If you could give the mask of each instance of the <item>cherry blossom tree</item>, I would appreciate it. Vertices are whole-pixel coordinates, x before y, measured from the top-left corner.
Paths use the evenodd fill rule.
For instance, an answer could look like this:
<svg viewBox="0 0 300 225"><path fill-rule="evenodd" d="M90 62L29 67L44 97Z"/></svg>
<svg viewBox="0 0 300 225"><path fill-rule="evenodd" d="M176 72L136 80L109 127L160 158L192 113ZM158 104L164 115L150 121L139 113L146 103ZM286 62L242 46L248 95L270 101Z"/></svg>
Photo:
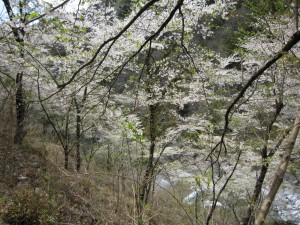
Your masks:
<svg viewBox="0 0 300 225"><path fill-rule="evenodd" d="M1 67L1 85L7 87L2 77L15 83L16 115L17 127L15 137L15 144L21 144L26 132L24 125L26 108L29 101L39 102L43 112L56 134L63 149L65 169L69 169L69 156L75 153L76 169L78 173L82 165L81 155L85 139L92 136L94 127L105 139L97 142L101 145L107 144L107 168L112 165L112 152L116 153L115 165L121 178L127 175L133 180L138 224L144 224L148 219L146 209L150 206L154 191L156 175L160 172L159 161L167 147L179 140L189 147L194 145L207 153L206 161L197 166L209 166L209 180L213 183L206 200L212 202L210 209L205 209L203 223L210 224L223 193L230 189L230 182L239 166L240 160L249 150L261 158L260 173L250 198L244 224L251 224L255 217L255 212L271 159L280 147L289 131L289 111L296 111L299 82L295 75L299 73L298 64L299 32L294 29L298 24L298 4L289 3L288 8L281 0L275 3L255 1L242 3L233 1L171 1L157 0L132 2L121 16L114 7L103 2L90 2L86 7L80 1L73 11L66 12L70 0L62 2L55 6L47 2L21 1L14 2L3 0L7 13L7 18L1 25L1 61L7 66ZM259 34L243 29L238 31L235 45L236 49L226 54L214 51L202 43L215 35L216 20L227 21L239 4L249 8L250 28ZM229 173L221 175L222 162L234 160ZM201 106L194 112L186 113L185 109L193 104ZM24 90L31 90L31 98L26 98ZM201 223L195 206L196 223ZM292 28L288 25L292 23L297 24ZM289 14L295 15L290 19Z"/></svg>

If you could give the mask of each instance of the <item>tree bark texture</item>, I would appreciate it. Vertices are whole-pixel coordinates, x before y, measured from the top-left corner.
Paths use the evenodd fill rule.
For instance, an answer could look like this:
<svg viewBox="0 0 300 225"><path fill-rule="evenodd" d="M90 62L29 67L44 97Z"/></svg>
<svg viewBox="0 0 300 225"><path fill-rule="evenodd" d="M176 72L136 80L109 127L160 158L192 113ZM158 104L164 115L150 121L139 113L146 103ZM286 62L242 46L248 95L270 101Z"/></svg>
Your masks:
<svg viewBox="0 0 300 225"><path fill-rule="evenodd" d="M299 112L295 120L294 126L290 134L289 138L287 142L284 150L284 154L282 159L278 166L276 173L270 187L269 192L264 201L256 217L255 224L256 225L261 225L265 223L265 220L269 212L272 203L279 189L282 182L288 166L291 156L292 151L294 147L299 131L300 123L300 115Z"/></svg>
<svg viewBox="0 0 300 225"><path fill-rule="evenodd" d="M273 156L275 152L271 150L268 154L268 149L267 145L265 145L261 150L261 156L262 162L261 166L260 173L256 181L255 188L250 199L246 217L244 218L243 219L242 224L245 225L250 225L254 223L255 210L258 204L259 196L260 196L265 177L268 171L269 166L268 159ZM266 144L267 143L269 139L273 126L281 112L284 107L284 105L281 99L277 100L276 98L275 107L276 107L271 120L266 129L266 132L264 140Z"/></svg>
<svg viewBox="0 0 300 225"><path fill-rule="evenodd" d="M17 144L21 145L23 139L26 134L24 127L26 103L25 102L23 92L23 72L19 72L21 73L17 73L15 81L16 87L16 92L15 96L16 106L15 105L16 111L16 129L14 139L14 143ZM24 38L25 32L23 27L11 27L14 37L15 41L21 46L24 46ZM3 0L4 5L9 16L10 21L14 21L17 17L15 16L9 0ZM20 17L20 22L24 25L26 21L25 22L25 17L23 11L23 5L20 1L19 7ZM22 48L20 51L20 58L24 59L24 52Z"/></svg>
<svg viewBox="0 0 300 225"><path fill-rule="evenodd" d="M296 32L298 30L299 26L299 0L295 0L295 26Z"/></svg>
<svg viewBox="0 0 300 225"><path fill-rule="evenodd" d="M16 129L14 139L14 143L19 145L22 144L22 141L26 133L24 129L25 113L26 104L23 97L23 73L19 73L17 74L16 83L16 89L17 87L16 94L16 118Z"/></svg>
<svg viewBox="0 0 300 225"><path fill-rule="evenodd" d="M63 140L64 138L64 145L63 145L65 157L65 169L68 169L69 157L69 153L70 155L71 150L69 146L70 142L69 127L69 116L71 115L69 115L71 107L69 107L69 110L66 117L65 132L63 135L64 136Z"/></svg>
<svg viewBox="0 0 300 225"><path fill-rule="evenodd" d="M247 215L246 218L243 218L243 225L248 225L253 223L253 218L256 205L257 207L257 203L259 196L260 196L263 183L268 170L269 165L267 162L265 165L264 163L261 167L260 173L258 179L257 177L255 188L252 195L250 199L250 204L247 211Z"/></svg>
<svg viewBox="0 0 300 225"><path fill-rule="evenodd" d="M69 159L69 153L68 149L64 149L64 168L67 169L68 169Z"/></svg>
<svg viewBox="0 0 300 225"><path fill-rule="evenodd" d="M81 107L77 102L76 97L74 97L74 101L76 109L76 170L79 171L81 166L81 157L80 146L81 128L82 119L81 116Z"/></svg>
<svg viewBox="0 0 300 225"><path fill-rule="evenodd" d="M148 160L147 166L144 177L142 182L142 186L140 196L140 200L143 204L147 204L152 182L153 182L153 177L154 165L153 161L154 157L155 143L156 139L155 124L155 117L156 105L149 105L149 122L150 138L150 142Z"/></svg>

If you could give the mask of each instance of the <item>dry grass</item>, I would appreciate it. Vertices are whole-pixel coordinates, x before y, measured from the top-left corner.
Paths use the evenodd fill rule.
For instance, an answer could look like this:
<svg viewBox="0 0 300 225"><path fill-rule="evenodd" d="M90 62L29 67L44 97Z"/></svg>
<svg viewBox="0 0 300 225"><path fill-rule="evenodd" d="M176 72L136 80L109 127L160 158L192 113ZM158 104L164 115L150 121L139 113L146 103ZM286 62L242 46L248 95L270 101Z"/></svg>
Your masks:
<svg viewBox="0 0 300 225"><path fill-rule="evenodd" d="M42 129L40 124L36 121L27 124L28 133L22 146L17 146L13 144L14 123L13 113L4 113L12 109L9 108L2 110L2 119L0 122L0 212L3 216L12 202L14 194L26 188L30 193L40 191L47 194L57 209L57 224L84 225L132 225L137 224L137 213L135 207L135 200L136 186L129 173L131 168L129 164L126 168L128 171L119 171L118 169L109 171L105 170L105 166L93 162L88 172L84 169L86 165L82 164L83 169L78 173L75 169L75 163L74 159L70 158L70 169L66 171L63 167L64 163L64 154L61 146L54 142L48 137L42 136ZM169 190L161 190L155 193L151 201L151 205L146 205L144 213L145 224L160 225L178 225L191 224L191 220L194 221L193 214L194 207L181 204L182 199L180 187L173 187L177 191ZM114 165L116 169L119 166ZM182 190L188 187L182 187ZM101 160L101 156L97 161Z"/></svg>
<svg viewBox="0 0 300 225"><path fill-rule="evenodd" d="M41 190L49 195L49 198L57 205L58 211L58 224L134 224L131 214L133 206L131 199L130 199L118 192L116 185L116 179L105 172L101 173L92 171L88 174L85 170L83 173L77 173L74 169L65 170L61 167L63 164L63 153L61 147L55 143L47 142L37 134L38 130L34 129L36 133L28 133L24 141L22 146L15 146L12 142L13 135L12 122L9 127L2 126L1 132L0 149L0 163L1 167L0 180L0 212L3 216L7 211L8 205L12 204L12 200L15 193L25 188L32 191Z"/></svg>

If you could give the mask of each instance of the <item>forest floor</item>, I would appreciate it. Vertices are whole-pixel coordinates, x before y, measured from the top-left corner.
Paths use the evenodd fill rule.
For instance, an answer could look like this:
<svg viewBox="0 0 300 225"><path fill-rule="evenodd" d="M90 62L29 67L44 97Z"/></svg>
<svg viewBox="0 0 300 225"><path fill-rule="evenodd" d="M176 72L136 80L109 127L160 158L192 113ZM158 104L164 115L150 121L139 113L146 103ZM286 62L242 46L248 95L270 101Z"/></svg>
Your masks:
<svg viewBox="0 0 300 225"><path fill-rule="evenodd" d="M44 158L41 154L41 152L37 151L33 148L16 146L6 143L1 143L0 154L0 211L2 215L8 213L8 206L11 205L14 198L20 191L25 191L25 190L38 188L45 185L45 176L47 168Z"/></svg>
<svg viewBox="0 0 300 225"><path fill-rule="evenodd" d="M26 138L22 146L15 145L3 137L3 133L1 133L0 146L0 216L3 220L0 224L69 224L87 224L91 225L104 224L128 224L128 213L132 207L131 203L122 196L122 202L120 199L120 195L114 191L113 181L108 174L82 172L78 173L73 170L66 170L62 168L56 163L56 159L62 157L62 153L56 150L60 147L53 143L47 143L43 142L36 137Z"/></svg>

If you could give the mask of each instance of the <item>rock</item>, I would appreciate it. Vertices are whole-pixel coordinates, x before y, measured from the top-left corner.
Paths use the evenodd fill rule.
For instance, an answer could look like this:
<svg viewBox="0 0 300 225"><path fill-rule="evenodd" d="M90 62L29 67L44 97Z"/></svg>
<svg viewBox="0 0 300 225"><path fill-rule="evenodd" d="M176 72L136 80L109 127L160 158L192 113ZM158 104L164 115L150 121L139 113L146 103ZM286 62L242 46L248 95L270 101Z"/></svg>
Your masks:
<svg viewBox="0 0 300 225"><path fill-rule="evenodd" d="M187 196L183 199L183 202L190 205L194 204L196 199L201 194L202 190L198 189L197 189L193 191Z"/></svg>
<svg viewBox="0 0 300 225"><path fill-rule="evenodd" d="M184 171L176 171L178 172L177 175L178 178L185 178L194 177L192 174Z"/></svg>
<svg viewBox="0 0 300 225"><path fill-rule="evenodd" d="M193 115L197 113L201 107L202 105L203 107L203 103L199 102L190 102L192 103L188 103L184 104L184 105L182 109L178 109L177 111L180 116L184 117L188 117Z"/></svg>
<svg viewBox="0 0 300 225"><path fill-rule="evenodd" d="M169 179L162 175L158 175L156 178L155 184L160 188L165 189L171 187L171 183Z"/></svg>
<svg viewBox="0 0 300 225"><path fill-rule="evenodd" d="M20 182L28 179L28 177L21 175L20 174L17 178L18 181Z"/></svg>
<svg viewBox="0 0 300 225"><path fill-rule="evenodd" d="M213 201L206 200L205 202L204 200L204 206L207 207L211 207L213 205ZM223 204L219 202L216 202L216 206L223 207Z"/></svg>
<svg viewBox="0 0 300 225"><path fill-rule="evenodd" d="M33 168L38 168L39 166L40 165L36 162L33 162L32 165Z"/></svg>
<svg viewBox="0 0 300 225"><path fill-rule="evenodd" d="M196 200L204 190L202 190L198 188L197 189L193 191L187 196L186 196L183 200L184 203L190 205L194 204ZM206 207L211 207L213 205L213 201L207 200L206 199L203 203L203 206ZM223 205L222 203L218 202L216 202L216 206L222 207Z"/></svg>
<svg viewBox="0 0 300 225"><path fill-rule="evenodd" d="M296 180L292 181L292 184L295 185L299 185L300 183L300 181Z"/></svg>
<svg viewBox="0 0 300 225"><path fill-rule="evenodd" d="M254 165L252 166L251 167L251 172L255 171L259 171L261 167L260 165Z"/></svg>
<svg viewBox="0 0 300 225"><path fill-rule="evenodd" d="M300 207L300 190L289 185L289 184L285 183L286 187L282 189L280 189L274 201L273 206L271 213L271 217L273 217L278 223L279 224L283 224L300 225L300 213L299 215Z"/></svg>
<svg viewBox="0 0 300 225"><path fill-rule="evenodd" d="M42 190L40 188L36 187L35 189L35 193L38 194L42 193Z"/></svg>
<svg viewBox="0 0 300 225"><path fill-rule="evenodd" d="M232 62L228 62L228 64L223 68L228 69L234 69L241 70L242 68L242 62L240 61L236 61Z"/></svg>
<svg viewBox="0 0 300 225"><path fill-rule="evenodd" d="M49 46L50 51L49 52L50 55L54 56L58 56L63 57L67 56L67 52L65 46L63 44L59 43L56 43L51 46Z"/></svg>

